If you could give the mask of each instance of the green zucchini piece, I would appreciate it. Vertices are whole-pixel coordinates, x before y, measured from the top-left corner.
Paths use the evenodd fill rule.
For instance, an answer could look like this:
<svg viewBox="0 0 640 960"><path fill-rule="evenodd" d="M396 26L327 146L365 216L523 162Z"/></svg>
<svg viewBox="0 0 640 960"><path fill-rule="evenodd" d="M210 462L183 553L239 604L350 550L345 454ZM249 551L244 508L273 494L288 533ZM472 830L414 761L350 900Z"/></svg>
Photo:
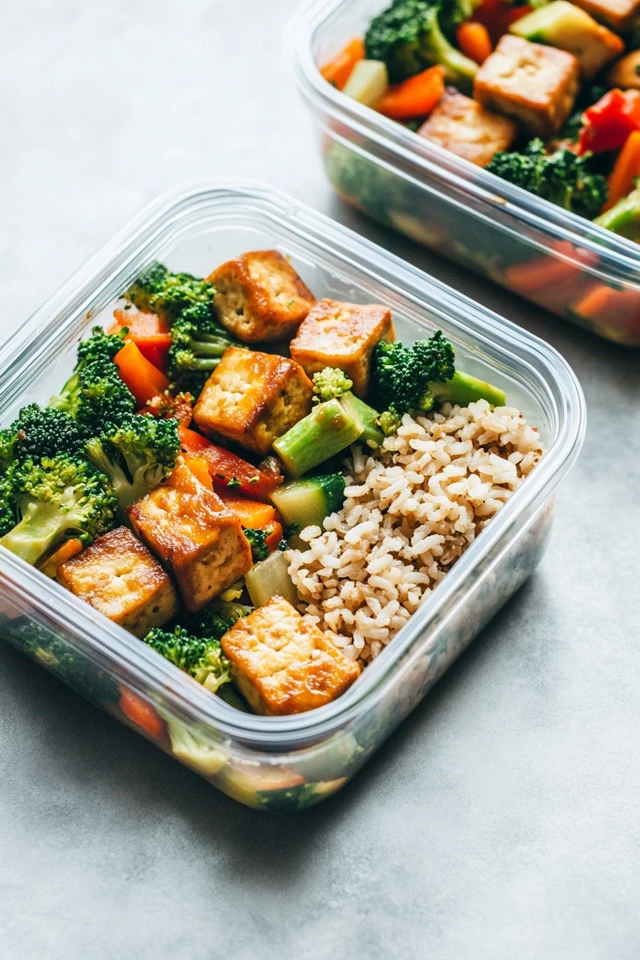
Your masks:
<svg viewBox="0 0 640 960"><path fill-rule="evenodd" d="M287 483L276 489L271 496L271 500L288 527L296 526L300 529L310 525L322 526L325 517L341 508L344 497L345 482L342 474L330 474L305 478Z"/></svg>
<svg viewBox="0 0 640 960"><path fill-rule="evenodd" d="M295 606L300 602L297 592L288 572L288 563L282 551L277 550L266 559L255 564L248 572L245 577L246 586L252 602L256 608L267 603L275 596L281 596Z"/></svg>

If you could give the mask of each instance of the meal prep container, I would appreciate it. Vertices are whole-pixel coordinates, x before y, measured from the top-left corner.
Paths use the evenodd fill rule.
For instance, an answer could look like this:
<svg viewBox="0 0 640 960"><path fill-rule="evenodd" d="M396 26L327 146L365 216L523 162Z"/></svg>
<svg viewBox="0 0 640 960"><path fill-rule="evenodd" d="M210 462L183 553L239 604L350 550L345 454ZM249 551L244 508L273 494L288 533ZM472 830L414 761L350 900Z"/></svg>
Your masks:
<svg viewBox="0 0 640 960"><path fill-rule="evenodd" d="M142 732L119 709L119 684L150 703L164 720L152 740L228 794L256 809L295 811L319 801L344 785L444 672L505 601L528 578L540 560L549 536L554 490L578 454L585 425L584 397L569 367L552 348L357 235L278 192L251 183L228 181L197 185L168 194L149 207L34 314L0 351L0 424L7 424L25 402L46 402L73 369L77 340L87 334L98 316L154 258L172 267L205 276L218 263L247 250L274 247L288 255L315 294L352 301L384 303L392 308L399 338L411 340L440 328L454 344L464 370L499 384L539 429L548 449L545 457L406 626L342 697L316 711L287 717L260 717L234 710L124 630L7 551L0 547L0 635L22 648L25 636L57 638L80 666L72 686L112 714ZM60 676L62 669L45 656L39 660Z"/></svg>
<svg viewBox="0 0 640 960"><path fill-rule="evenodd" d="M293 53L296 80L313 118L327 175L341 197L375 219L542 306L613 341L630 346L640 346L640 246L542 200L422 138L397 123L343 95L323 79L318 68L354 37L363 36L371 18L387 6L389 0L308 0L297 10L290 25L287 46Z"/></svg>

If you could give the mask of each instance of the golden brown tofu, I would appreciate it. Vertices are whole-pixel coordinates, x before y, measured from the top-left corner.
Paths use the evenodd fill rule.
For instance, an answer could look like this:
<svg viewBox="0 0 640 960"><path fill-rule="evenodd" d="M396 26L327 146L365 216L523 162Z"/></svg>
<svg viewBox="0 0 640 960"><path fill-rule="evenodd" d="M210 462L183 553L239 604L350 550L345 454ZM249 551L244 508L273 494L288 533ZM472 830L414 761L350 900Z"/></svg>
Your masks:
<svg viewBox="0 0 640 960"><path fill-rule="evenodd" d="M251 548L237 516L227 509L219 497L202 484L185 464L180 462L167 481L129 507L126 511L136 533L171 571L174 575L185 607L190 611L198 611L248 571L252 564Z"/></svg>
<svg viewBox="0 0 640 960"><path fill-rule="evenodd" d="M624 34L630 31L640 19L640 0L572 0L576 5L589 13L597 20L609 27L617 33Z"/></svg>
<svg viewBox="0 0 640 960"><path fill-rule="evenodd" d="M315 625L308 624L288 601L276 595L269 602L235 624L221 639L222 648L231 663L232 676L239 689L253 708L260 714L285 715L304 712L326 704L342 694L359 676L360 668L333 645Z"/></svg>
<svg viewBox="0 0 640 960"><path fill-rule="evenodd" d="M485 167L497 152L508 150L518 135L518 125L514 120L487 110L478 102L460 93L455 88L447 88L443 96L427 120L417 131L418 135L434 143L479 166Z"/></svg>
<svg viewBox="0 0 640 960"><path fill-rule="evenodd" d="M171 580L160 564L145 546L126 527L119 527L102 536L78 555L58 567L58 581L75 595L88 603L101 613L141 639L152 628L161 626L177 614L179 606L177 593Z"/></svg>
<svg viewBox="0 0 640 960"><path fill-rule="evenodd" d="M203 433L213 438L222 437L259 454L266 454L274 441L310 412L313 386L302 367L291 359L242 348L229 347L202 390L192 415Z"/></svg>
<svg viewBox="0 0 640 960"><path fill-rule="evenodd" d="M619 59L607 74L607 82L610 86L622 88L624 90L629 89L640 90L640 50L636 50Z"/></svg>
<svg viewBox="0 0 640 960"><path fill-rule="evenodd" d="M328 367L340 368L353 382L353 392L360 397L364 397L367 391L371 358L375 345L381 341L394 341L395 333L390 309L379 304L360 305L324 299L313 306L290 346L291 355L304 369L309 376Z"/></svg>
<svg viewBox="0 0 640 960"><path fill-rule="evenodd" d="M504 35L493 52L480 67L474 81L474 97L486 108L517 119L529 134L547 139L559 131L572 109L579 86L579 65L575 56L563 50L530 42L520 37Z"/></svg>
<svg viewBox="0 0 640 960"><path fill-rule="evenodd" d="M216 288L214 304L220 322L240 340L249 343L290 339L314 302L315 298L286 258L274 249L247 253L220 266L207 278Z"/></svg>

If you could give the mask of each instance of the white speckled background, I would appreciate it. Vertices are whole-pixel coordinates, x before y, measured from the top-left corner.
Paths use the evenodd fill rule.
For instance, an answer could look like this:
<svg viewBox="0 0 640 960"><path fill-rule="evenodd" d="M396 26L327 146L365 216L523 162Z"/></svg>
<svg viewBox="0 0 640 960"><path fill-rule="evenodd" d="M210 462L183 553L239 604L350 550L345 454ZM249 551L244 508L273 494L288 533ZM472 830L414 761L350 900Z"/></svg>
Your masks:
<svg viewBox="0 0 640 960"><path fill-rule="evenodd" d="M341 796L297 818L271 818L235 804L4 645L0 645L0 955L8 960L280 960L284 957L363 960L636 960L640 953L639 718L640 400L638 355L599 341L357 218L333 198L316 159L310 125L283 61L281 33L293 1L105 0L100 4L65 0L0 1L0 336L6 336L77 267L147 202L165 188L194 177L230 173L263 178L337 217L554 343L576 369L587 395L591 422L582 458L559 493L554 538L540 569L432 694Z"/></svg>

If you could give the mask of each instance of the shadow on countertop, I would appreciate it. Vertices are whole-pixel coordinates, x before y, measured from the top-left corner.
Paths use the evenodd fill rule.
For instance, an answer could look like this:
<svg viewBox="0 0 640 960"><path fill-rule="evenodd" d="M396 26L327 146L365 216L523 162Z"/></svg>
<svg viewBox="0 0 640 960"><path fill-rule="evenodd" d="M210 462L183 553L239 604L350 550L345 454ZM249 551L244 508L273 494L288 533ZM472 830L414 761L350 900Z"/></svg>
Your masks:
<svg viewBox="0 0 640 960"><path fill-rule="evenodd" d="M153 830L186 832L205 858L223 862L228 879L238 881L247 873L261 873L285 890L307 869L313 848L322 843L329 827L347 823L361 804L377 794L383 802L387 777L404 777L416 760L410 755L417 735L428 740L449 710L455 711L460 687L472 682L480 667L491 673L491 651L509 642L506 628L522 606L530 602L529 592L544 590L543 580L533 577L506 605L421 704L340 793L316 807L295 815L277 815L252 810L230 799L145 740L87 702L6 643L0 643L0 675L4 701L5 761L10 770L11 752L19 752L23 773L20 781L33 785L29 796L13 797L11 777L5 779L9 802L15 809L15 817L29 819L37 837L40 821L46 820L46 838L83 849L91 846L83 832L94 838L95 823L101 823L96 836L108 837L108 819L119 823L113 839L116 845L131 839L132 851L113 850L103 851L103 865L118 856L121 877L134 880L144 876L146 859L153 860ZM421 755L421 777L428 779L429 754Z"/></svg>

